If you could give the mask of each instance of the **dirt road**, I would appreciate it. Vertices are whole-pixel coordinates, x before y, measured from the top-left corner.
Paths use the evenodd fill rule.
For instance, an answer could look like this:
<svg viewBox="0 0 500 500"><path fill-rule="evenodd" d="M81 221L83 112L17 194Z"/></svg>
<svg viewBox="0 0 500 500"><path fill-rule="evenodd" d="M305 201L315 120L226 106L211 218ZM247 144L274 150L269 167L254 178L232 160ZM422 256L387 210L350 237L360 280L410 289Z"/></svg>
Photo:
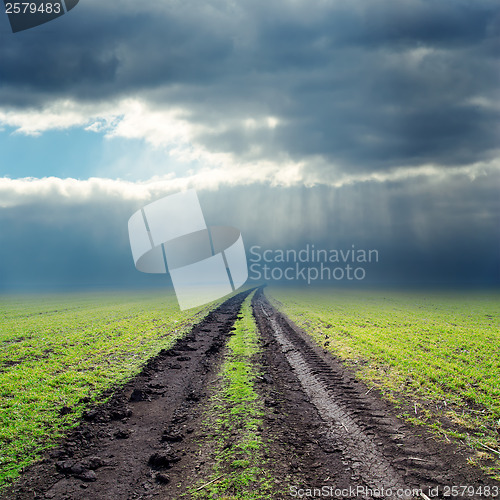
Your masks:
<svg viewBox="0 0 500 500"><path fill-rule="evenodd" d="M260 288L253 296L252 309L260 335L260 354L255 360L256 390L266 409L258 432L266 446L264 469L273 480L266 498L292 498L307 494L308 488L321 488L333 498L424 498L437 492L443 497L451 485L499 486L466 463L466 451L451 443L442 443L420 428L411 427L395 417L395 410L374 391L370 391L332 356L312 343L308 336L273 308ZM108 403L88 411L82 424L42 461L28 469L17 483L2 494L1 499L112 500L192 498L193 487L202 484L196 495L202 499L214 448L214 436L206 433L206 411L225 349L242 304L250 292L242 292L224 303L171 348L149 362L138 376L114 394ZM463 497L451 496L447 498L487 498L474 492ZM226 498L238 498L228 491Z"/></svg>

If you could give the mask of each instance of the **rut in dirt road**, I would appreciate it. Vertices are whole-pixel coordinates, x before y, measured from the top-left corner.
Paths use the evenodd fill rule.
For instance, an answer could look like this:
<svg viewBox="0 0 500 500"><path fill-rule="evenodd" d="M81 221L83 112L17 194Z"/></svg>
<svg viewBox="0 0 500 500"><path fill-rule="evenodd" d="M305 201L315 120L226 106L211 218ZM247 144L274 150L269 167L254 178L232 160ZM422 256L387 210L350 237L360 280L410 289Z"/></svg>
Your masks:
<svg viewBox="0 0 500 500"><path fill-rule="evenodd" d="M161 474L164 469L174 467L182 458L182 453L173 449L172 444L195 430L189 426L191 407L204 396L205 385L217 363L244 300L252 290L248 290L234 296L213 311L186 336L175 343L171 349L162 352L148 363L140 374L115 393L109 402L88 411L84 416L85 422L69 435L60 448L51 451L47 458L27 469L18 482L0 495L3 500L53 499L58 500L124 500L156 498L167 477Z"/></svg>
<svg viewBox="0 0 500 500"><path fill-rule="evenodd" d="M277 322L270 307L261 299L258 306L264 315L270 326L288 361L293 368L304 390L324 421L330 427L330 439L343 441L350 450L350 459L359 464L359 474L368 487L379 490L384 489L391 489L404 491L406 487L401 476L384 457L379 448L342 406L338 403L329 390L328 386L310 369L311 363L318 363L318 359L306 359L301 351L297 349L287 336L284 330ZM337 383L342 382L339 377L335 377ZM413 498L403 494L400 498Z"/></svg>
<svg viewBox="0 0 500 500"><path fill-rule="evenodd" d="M344 468L356 471L352 477L352 485L365 487L365 491L372 490L398 492L398 498L424 498L431 488L443 492L445 486L461 484L476 485L498 483L485 477L480 471L467 465L465 456L455 446L438 442L424 430L412 428L397 418L394 411L384 400L367 390L338 360L315 344L312 339L272 306L261 290L257 290L253 300L253 309L257 324L264 337L274 339L300 384L307 398L315 407L323 423L324 431L333 445L342 452Z"/></svg>
<svg viewBox="0 0 500 500"><path fill-rule="evenodd" d="M342 406L335 399L329 391L327 386L313 371L310 367L312 362L318 361L310 358L306 361L304 356L287 337L284 331L273 316L267 310L262 301L259 306L269 322L277 340L310 400L317 409L321 417L330 429L330 438L344 442L350 451L350 459L359 464L359 474L368 487L376 490L389 489L405 491L406 487L401 477L384 457L379 448ZM405 499L413 498L403 494L400 498Z"/></svg>

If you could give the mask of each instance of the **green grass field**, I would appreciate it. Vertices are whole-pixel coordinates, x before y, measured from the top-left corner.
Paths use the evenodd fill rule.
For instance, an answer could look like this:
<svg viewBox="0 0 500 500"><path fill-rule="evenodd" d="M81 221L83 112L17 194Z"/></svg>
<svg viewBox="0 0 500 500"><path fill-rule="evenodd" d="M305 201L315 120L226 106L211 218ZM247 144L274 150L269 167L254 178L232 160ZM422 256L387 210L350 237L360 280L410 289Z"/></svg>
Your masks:
<svg viewBox="0 0 500 500"><path fill-rule="evenodd" d="M477 453L473 460L494 475L500 477L500 293L460 293L317 291L272 288L265 291L272 301L323 346L352 366L368 385L377 387L400 408L401 414L413 423L430 427L445 439L460 439L476 448ZM9 481L77 423L87 405L102 400L106 390L120 385L137 373L146 361L171 344L217 304L184 312L179 311L175 297L162 292L136 293L87 293L46 296L35 295L0 298L0 486ZM229 491L239 499L239 486L252 483L264 498L270 485L259 464L263 444L254 431L261 418L262 407L253 388L255 373L253 363L258 339L247 299L221 368L221 384L208 413L218 418L209 422L222 445L228 430L238 437L238 445L227 451L218 450L211 477L224 473L224 479L203 490L203 497Z"/></svg>
<svg viewBox="0 0 500 500"><path fill-rule="evenodd" d="M211 309L214 304L181 313L174 295L163 292L136 293L86 293L46 296L37 295L10 297L0 297L1 328L0 333L0 485L17 476L20 470L34 460L61 435L76 423L89 403L99 400L106 389L119 385L137 373L144 362L171 344ZM71 412L62 416L60 410L66 406Z"/></svg>
<svg viewBox="0 0 500 500"><path fill-rule="evenodd" d="M379 388L387 397L400 406L405 417L415 423L430 426L447 440L451 436L465 441L477 449L476 462L498 477L500 473L500 293L462 292L411 292L323 290L304 290L271 288L266 291L276 306L310 334L316 341L356 369L358 375L370 385Z"/></svg>

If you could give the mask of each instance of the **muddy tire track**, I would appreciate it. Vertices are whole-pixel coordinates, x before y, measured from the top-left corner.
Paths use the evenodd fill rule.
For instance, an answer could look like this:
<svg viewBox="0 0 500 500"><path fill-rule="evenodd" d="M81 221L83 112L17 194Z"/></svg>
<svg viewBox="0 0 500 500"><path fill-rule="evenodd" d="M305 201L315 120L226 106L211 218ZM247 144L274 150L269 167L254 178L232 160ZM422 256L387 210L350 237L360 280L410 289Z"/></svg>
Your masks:
<svg viewBox="0 0 500 500"><path fill-rule="evenodd" d="M304 354L295 348L294 344L288 338L273 316L267 312L265 307L261 302L260 306L262 311L274 332L276 339L299 380L310 401L317 409L321 418L329 428L329 438L344 442L350 453L349 459L358 464L359 474L368 487L379 490L384 489L392 489L404 491L406 487L401 476L391 465L377 446L372 437L365 434L364 430L336 399L329 390L329 386L317 373L317 366L313 372L310 362L317 363L318 359L306 359ZM409 499L413 496L401 495L401 499Z"/></svg>
<svg viewBox="0 0 500 500"><path fill-rule="evenodd" d="M446 485L498 485L498 483L485 477L482 472L466 464L466 453L455 445L438 442L424 430L411 427L395 417L395 410L377 395L370 391L347 369L329 353L317 346L308 335L272 307L261 289L254 296L253 303L254 316L264 338L276 344L299 383L307 401L314 405L322 422L322 432L326 435L333 448L341 451L343 470L338 470L336 475L340 478L344 477L346 469L352 471L351 484L379 491L384 490L401 491L399 498L424 498L410 490L423 490L424 494L437 487L441 497ZM321 487L321 484L309 484L310 487ZM332 473L331 467L322 477ZM316 474L321 476L319 469Z"/></svg>
<svg viewBox="0 0 500 500"><path fill-rule="evenodd" d="M234 296L213 311L172 347L148 362L139 375L113 394L109 401L84 413L84 422L64 440L59 448L54 449L41 461L27 469L18 481L0 495L2 500L36 500L40 499L71 500L124 500L157 498L165 484L170 481L169 474L182 464L184 457L182 447L176 446L194 431L190 424L193 406L204 399L206 385L212 376L243 302L252 290L248 290Z"/></svg>

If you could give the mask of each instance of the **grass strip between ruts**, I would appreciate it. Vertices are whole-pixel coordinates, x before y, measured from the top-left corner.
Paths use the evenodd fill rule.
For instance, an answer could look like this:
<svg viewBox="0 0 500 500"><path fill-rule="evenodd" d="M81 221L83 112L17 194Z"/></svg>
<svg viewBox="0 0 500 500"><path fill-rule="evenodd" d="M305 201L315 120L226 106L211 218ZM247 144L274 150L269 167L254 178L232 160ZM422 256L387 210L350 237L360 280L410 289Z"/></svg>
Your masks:
<svg viewBox="0 0 500 500"><path fill-rule="evenodd" d="M235 323L233 334L228 342L222 366L220 370L220 384L211 398L204 423L207 433L213 440L210 454L214 461L211 473L188 492L189 498L222 499L232 500L271 499L271 491L272 479L266 469L265 446L261 434L264 412L263 403L254 387L255 378L259 375L255 360L259 353L259 333L252 315L251 296L244 301L239 318ZM203 484L207 485L199 490Z"/></svg>

